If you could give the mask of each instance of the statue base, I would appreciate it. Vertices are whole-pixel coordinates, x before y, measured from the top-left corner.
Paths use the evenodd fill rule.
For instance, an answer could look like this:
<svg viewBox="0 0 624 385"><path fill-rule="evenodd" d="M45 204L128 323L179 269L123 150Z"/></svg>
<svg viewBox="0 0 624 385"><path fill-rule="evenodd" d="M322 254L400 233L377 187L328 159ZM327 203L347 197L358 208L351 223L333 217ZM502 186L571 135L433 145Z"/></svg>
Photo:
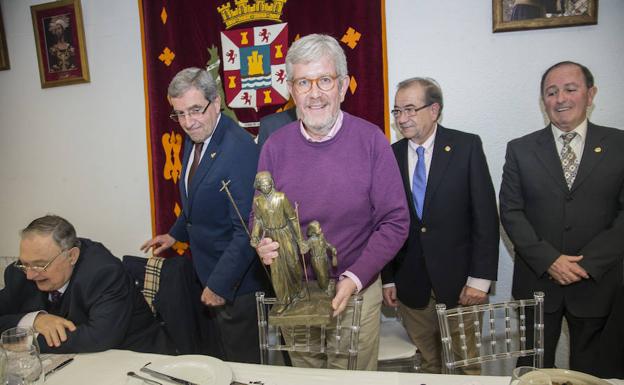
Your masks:
<svg viewBox="0 0 624 385"><path fill-rule="evenodd" d="M288 305L284 311L278 314L276 310L280 305L275 304L269 313L269 324L276 326L298 326L302 325L317 326L329 325L332 319L333 310L331 306L331 302L335 294L335 284L330 283L331 295L319 288L316 281L309 281L309 295L302 299L297 300Z"/></svg>

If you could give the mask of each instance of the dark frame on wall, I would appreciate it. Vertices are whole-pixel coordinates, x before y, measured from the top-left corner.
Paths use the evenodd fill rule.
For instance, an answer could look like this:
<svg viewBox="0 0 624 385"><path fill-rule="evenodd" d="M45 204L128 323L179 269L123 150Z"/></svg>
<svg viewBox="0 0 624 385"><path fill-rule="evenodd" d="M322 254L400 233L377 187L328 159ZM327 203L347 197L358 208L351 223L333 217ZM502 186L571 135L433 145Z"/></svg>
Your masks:
<svg viewBox="0 0 624 385"><path fill-rule="evenodd" d="M492 0L493 26L493 32L501 32L536 29L565 27L597 24L598 0Z"/></svg>
<svg viewBox="0 0 624 385"><path fill-rule="evenodd" d="M0 6L0 70L6 70L10 69L10 63L9 59L7 46L6 41L6 37L4 29L2 11Z"/></svg>
<svg viewBox="0 0 624 385"><path fill-rule="evenodd" d="M31 12L37 52L41 84L43 88L79 83L90 82L80 0L64 0L31 6Z"/></svg>

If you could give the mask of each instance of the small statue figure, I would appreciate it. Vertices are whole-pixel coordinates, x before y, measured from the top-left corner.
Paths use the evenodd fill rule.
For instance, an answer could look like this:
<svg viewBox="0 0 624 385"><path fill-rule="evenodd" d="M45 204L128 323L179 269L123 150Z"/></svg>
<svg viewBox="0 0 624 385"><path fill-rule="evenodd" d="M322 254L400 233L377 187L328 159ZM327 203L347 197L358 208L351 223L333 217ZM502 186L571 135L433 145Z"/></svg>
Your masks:
<svg viewBox="0 0 624 385"><path fill-rule="evenodd" d="M292 304L298 300L306 297L306 292L303 283L303 269L298 257L304 254L309 250L303 238L295 210L284 193L274 190L274 184L271 174L265 170L257 173L254 186L261 194L255 196L253 202L254 222L251 234L251 246L255 248L263 237L267 237L279 243L278 256L270 266L271 272L271 277L277 300L281 304L273 308L277 314L281 314Z"/></svg>
<svg viewBox="0 0 624 385"><path fill-rule="evenodd" d="M311 259L311 264L316 276L319 287L329 296L333 296L333 285L330 286L328 257L327 250L329 250L331 254L332 267L337 267L337 251L335 247L326 240L323 233L319 221L313 221L308 225L307 232L308 238L307 243L310 249Z"/></svg>

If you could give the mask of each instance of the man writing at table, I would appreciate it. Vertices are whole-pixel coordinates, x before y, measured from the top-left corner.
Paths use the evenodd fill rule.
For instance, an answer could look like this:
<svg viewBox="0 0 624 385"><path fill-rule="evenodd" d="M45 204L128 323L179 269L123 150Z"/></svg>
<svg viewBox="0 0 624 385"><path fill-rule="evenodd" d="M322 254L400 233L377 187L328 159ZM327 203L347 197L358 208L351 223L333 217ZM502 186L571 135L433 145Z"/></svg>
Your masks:
<svg viewBox="0 0 624 385"><path fill-rule="evenodd" d="M135 287L120 260L111 254L102 244L83 238L78 238L72 224L59 216L48 215L34 220L21 232L20 253L18 262L8 266L5 272L5 288L0 291L0 330L5 330L16 326L31 327L38 333L39 344L42 352L57 353L78 353L102 351L109 349L123 349L154 353L171 353L167 338L156 322L142 295Z"/></svg>

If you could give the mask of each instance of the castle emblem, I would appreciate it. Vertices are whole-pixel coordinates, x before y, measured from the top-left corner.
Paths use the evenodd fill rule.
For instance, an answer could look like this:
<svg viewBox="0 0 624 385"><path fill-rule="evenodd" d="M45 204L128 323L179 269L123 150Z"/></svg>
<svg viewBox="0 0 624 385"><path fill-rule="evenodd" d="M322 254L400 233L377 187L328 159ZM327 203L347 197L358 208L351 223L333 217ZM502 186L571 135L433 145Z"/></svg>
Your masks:
<svg viewBox="0 0 624 385"><path fill-rule="evenodd" d="M269 25L221 32L221 38L223 57L223 70L224 76L223 83L227 105L232 108L256 108L268 105L280 105L286 103L289 97L285 76L285 59L288 48L288 32L287 23ZM248 2L245 0L236 0L236 4ZM267 4L259 0L255 4Z"/></svg>

